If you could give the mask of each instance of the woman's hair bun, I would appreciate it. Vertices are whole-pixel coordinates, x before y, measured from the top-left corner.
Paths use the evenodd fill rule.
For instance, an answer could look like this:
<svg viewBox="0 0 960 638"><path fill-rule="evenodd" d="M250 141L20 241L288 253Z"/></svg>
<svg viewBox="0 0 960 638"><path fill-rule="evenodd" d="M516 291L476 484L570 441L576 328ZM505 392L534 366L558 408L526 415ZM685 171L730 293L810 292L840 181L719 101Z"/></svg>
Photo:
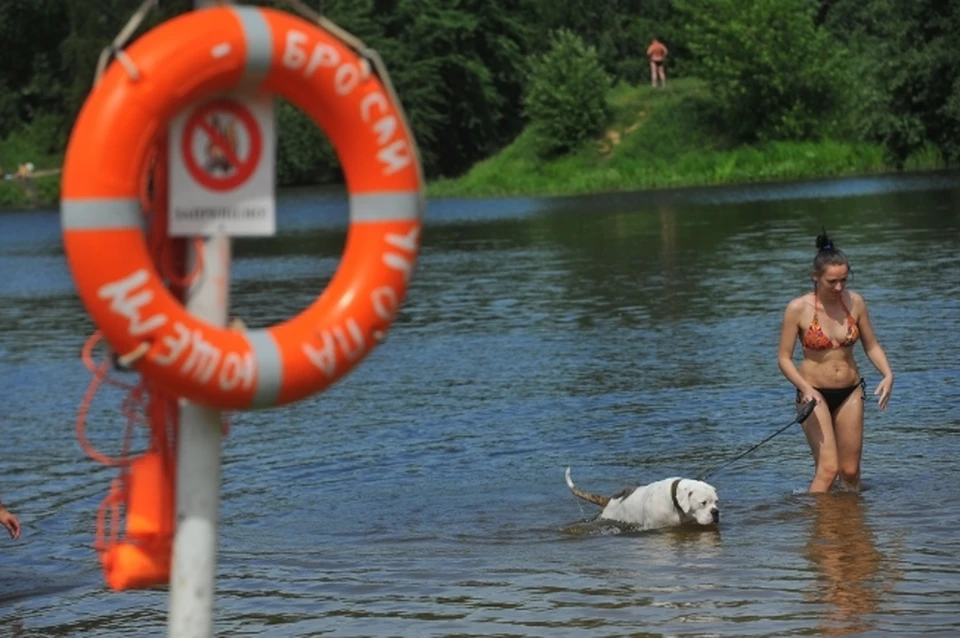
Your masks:
<svg viewBox="0 0 960 638"><path fill-rule="evenodd" d="M822 233L817 236L816 241L816 246L818 250L834 250L836 249L834 244L827 234L825 228L823 228Z"/></svg>

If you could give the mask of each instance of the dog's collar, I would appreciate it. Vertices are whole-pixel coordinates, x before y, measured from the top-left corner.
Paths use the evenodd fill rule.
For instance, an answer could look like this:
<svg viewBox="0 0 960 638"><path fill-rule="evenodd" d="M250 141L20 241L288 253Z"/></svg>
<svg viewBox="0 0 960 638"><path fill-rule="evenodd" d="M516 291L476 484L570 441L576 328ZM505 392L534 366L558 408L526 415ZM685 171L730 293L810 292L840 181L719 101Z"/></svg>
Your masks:
<svg viewBox="0 0 960 638"><path fill-rule="evenodd" d="M685 514L678 501L677 496L678 488L679 484L682 479L677 479L672 482L670 489L671 496L673 505L676 509L682 516Z"/></svg>

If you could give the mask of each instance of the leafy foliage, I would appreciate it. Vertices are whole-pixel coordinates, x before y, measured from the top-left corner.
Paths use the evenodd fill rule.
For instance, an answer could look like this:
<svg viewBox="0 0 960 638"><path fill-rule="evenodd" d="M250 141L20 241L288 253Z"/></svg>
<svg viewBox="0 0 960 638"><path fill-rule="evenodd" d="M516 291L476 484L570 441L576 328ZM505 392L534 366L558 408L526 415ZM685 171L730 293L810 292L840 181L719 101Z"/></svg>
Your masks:
<svg viewBox="0 0 960 638"><path fill-rule="evenodd" d="M586 140L595 136L609 120L611 110L607 102L607 93L611 86L611 80L600 64L596 49L585 44L581 38L569 30L561 29L552 34L550 51L531 60L528 91L524 99L525 108L542 155L550 156L576 149Z"/></svg>
<svg viewBox="0 0 960 638"><path fill-rule="evenodd" d="M517 0L462 0L456 3L437 0L398 0L394 10L384 22L386 36L381 53L387 61L421 147L427 175L457 175L479 160L508 143L522 127L520 115L523 76L521 66L528 38L527 29L518 13Z"/></svg>
<svg viewBox="0 0 960 638"><path fill-rule="evenodd" d="M671 52L671 74L685 67L687 58L685 17L673 8L673 0L602 0L531 0L534 12L532 19L539 27L534 33L548 33L561 29L567 29L579 35L587 44L595 47L602 65L615 81L634 83L650 80L645 50L655 35L667 44ZM544 52L550 45L549 39L539 38L532 44L534 53Z"/></svg>
<svg viewBox="0 0 960 638"><path fill-rule="evenodd" d="M277 156L276 165L277 181L280 186L288 186L317 183L334 183L340 181L342 177L335 151L323 133L307 115L285 100L275 100L275 105L278 135L277 140Z"/></svg>
<svg viewBox="0 0 960 638"><path fill-rule="evenodd" d="M688 43L716 100L717 113L722 124L737 141L746 142L785 139L815 139L821 134L823 126L837 114L842 104L842 50L826 31L814 24L813 8L809 0L677 0L690 21Z"/></svg>
<svg viewBox="0 0 960 638"><path fill-rule="evenodd" d="M960 49L957 45L957 35L960 31L960 3L920 0L904 3L891 0L875 0L864 5L846 1L839 3L826 18L839 33L852 24L858 26L851 39L860 52L861 76L867 87L860 111L865 136L883 144L892 163L902 167L908 157L929 145L936 147L945 163L956 165L960 160Z"/></svg>
<svg viewBox="0 0 960 638"><path fill-rule="evenodd" d="M292 186L322 183L336 183L342 181L342 174L336 153L326 136L307 115L285 100L279 99L275 101L277 128L277 150L276 167L277 183L281 186ZM380 28L372 16L373 0L322 0L321 10L332 20L370 46L377 48L376 41ZM284 8L284 2L270 2L277 7Z"/></svg>
<svg viewBox="0 0 960 638"><path fill-rule="evenodd" d="M960 48L954 44L960 29L960 3L950 0L540 0L320 0L308 3L382 53L420 146L426 174L431 178L460 175L479 161L508 146L536 113L537 139L546 153L559 153L575 147L602 127L606 112L599 89L611 81L636 84L650 81L645 49L655 34L671 48L667 76L674 81L695 71L709 83L712 109L697 108L700 117L710 113L715 136L734 143L826 137L883 143L891 160L901 165L920 150L935 148L948 162L960 162ZM99 0L94 4L72 0L1 0L0 39L5 46L0 72L0 163L10 166L29 159L42 169L58 165L70 127L91 86L97 57L141 2L137 0ZM288 104L278 107L278 181L286 186L340 180L339 163L323 134ZM566 45L573 74L540 69L546 56L556 55L558 29L582 41ZM141 31L193 8L194 0L164 0L151 12ZM532 63L547 80L537 87L527 85ZM287 8L282 0L260 0L257 4Z"/></svg>
<svg viewBox="0 0 960 638"><path fill-rule="evenodd" d="M0 3L0 40L3 44L3 62L0 73L0 139L18 130L23 122L30 122L44 113L56 113L63 93L58 72L59 59L55 50L51 51L48 42L58 42L66 36L66 30L58 19L61 2L54 0L7 0Z"/></svg>

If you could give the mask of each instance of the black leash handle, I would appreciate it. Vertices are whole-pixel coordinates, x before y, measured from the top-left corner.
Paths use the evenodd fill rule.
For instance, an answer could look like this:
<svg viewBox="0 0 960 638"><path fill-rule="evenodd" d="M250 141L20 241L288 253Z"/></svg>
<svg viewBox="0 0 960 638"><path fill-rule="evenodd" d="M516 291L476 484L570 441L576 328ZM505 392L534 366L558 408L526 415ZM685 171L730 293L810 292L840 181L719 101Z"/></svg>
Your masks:
<svg viewBox="0 0 960 638"><path fill-rule="evenodd" d="M720 465L706 470L699 475L696 480L704 480L707 476L724 467L740 459L754 451L762 445L797 423L802 424L812 413L816 405L816 401L810 401L804 405L798 414L792 421L781 428L744 452Z"/></svg>

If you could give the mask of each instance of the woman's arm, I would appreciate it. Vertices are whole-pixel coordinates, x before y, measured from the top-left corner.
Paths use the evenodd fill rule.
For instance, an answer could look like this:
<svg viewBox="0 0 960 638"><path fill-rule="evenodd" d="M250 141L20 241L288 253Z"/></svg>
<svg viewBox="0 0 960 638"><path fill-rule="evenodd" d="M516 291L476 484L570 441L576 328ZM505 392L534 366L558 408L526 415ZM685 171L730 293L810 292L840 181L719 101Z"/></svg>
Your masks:
<svg viewBox="0 0 960 638"><path fill-rule="evenodd" d="M804 394L804 403L817 398L815 391L809 383L802 377L793 361L793 357L803 304L802 297L793 300L788 304L784 313L778 351L778 362L780 370L789 381Z"/></svg>
<svg viewBox="0 0 960 638"><path fill-rule="evenodd" d="M883 378L876 388L874 395L879 395L878 404L881 410L885 410L893 388L894 377L884 350L879 343L874 332L865 300L861 296L857 295L860 307L859 317L857 323L864 351L868 358Z"/></svg>

